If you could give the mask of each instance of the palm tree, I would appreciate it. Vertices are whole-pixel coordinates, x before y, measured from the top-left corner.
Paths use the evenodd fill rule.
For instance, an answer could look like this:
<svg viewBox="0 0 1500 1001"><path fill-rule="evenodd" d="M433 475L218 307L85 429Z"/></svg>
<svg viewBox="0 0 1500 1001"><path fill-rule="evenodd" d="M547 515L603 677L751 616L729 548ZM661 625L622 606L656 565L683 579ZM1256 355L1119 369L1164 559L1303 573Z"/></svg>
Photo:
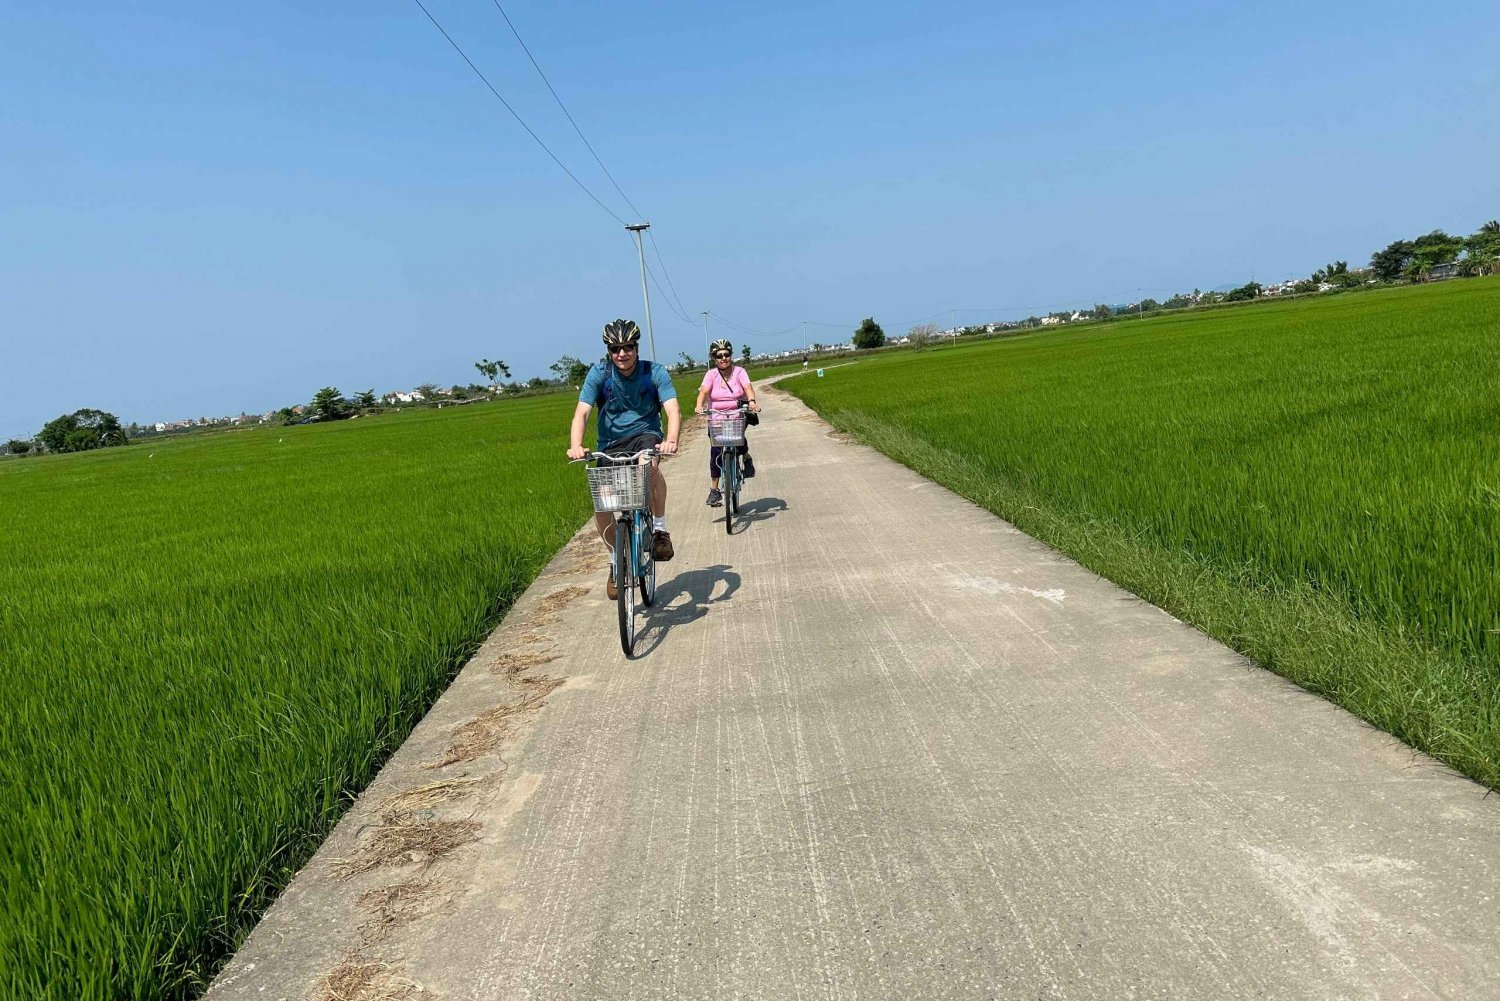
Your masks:
<svg viewBox="0 0 1500 1001"><path fill-rule="evenodd" d="M1487 222L1481 227L1479 232L1486 235L1500 235L1500 220L1492 220Z"/></svg>

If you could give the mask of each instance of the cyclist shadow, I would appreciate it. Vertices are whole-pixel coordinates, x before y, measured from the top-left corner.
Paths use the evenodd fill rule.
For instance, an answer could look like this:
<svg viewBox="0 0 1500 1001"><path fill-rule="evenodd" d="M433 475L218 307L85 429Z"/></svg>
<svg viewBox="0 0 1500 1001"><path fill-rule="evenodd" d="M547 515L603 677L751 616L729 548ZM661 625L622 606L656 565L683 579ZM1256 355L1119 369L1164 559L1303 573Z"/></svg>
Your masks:
<svg viewBox="0 0 1500 1001"><path fill-rule="evenodd" d="M779 513L788 511L788 504L784 499L775 497L762 497L743 501L738 508L738 518L750 523L756 523L772 519Z"/></svg>
<svg viewBox="0 0 1500 1001"><path fill-rule="evenodd" d="M729 600L741 586L741 577L727 565L718 565L684 572L667 581L659 581L653 607L646 616L644 625L637 635L635 657L639 658L653 651L673 628L701 619L708 614L710 605Z"/></svg>

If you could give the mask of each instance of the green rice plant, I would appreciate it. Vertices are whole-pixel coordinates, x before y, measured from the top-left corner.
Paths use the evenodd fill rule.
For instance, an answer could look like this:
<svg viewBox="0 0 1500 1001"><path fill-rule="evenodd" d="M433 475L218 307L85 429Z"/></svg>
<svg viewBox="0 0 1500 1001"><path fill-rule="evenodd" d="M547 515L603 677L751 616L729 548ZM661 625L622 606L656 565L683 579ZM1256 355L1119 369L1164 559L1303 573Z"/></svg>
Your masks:
<svg viewBox="0 0 1500 1001"><path fill-rule="evenodd" d="M1500 334L1500 280L1477 279L1440 285L1165 316L1109 326L880 357L815 378L798 377L782 383L842 428L977 502L1174 614L1491 786L1500 786Z"/></svg>
<svg viewBox="0 0 1500 1001"><path fill-rule="evenodd" d="M24 460L0 465L0 579L6 599L0 605L0 782L0 996L32 999L183 998L197 993L507 608L590 512L583 477L564 463L569 394L504 403L141 443L102 452Z"/></svg>

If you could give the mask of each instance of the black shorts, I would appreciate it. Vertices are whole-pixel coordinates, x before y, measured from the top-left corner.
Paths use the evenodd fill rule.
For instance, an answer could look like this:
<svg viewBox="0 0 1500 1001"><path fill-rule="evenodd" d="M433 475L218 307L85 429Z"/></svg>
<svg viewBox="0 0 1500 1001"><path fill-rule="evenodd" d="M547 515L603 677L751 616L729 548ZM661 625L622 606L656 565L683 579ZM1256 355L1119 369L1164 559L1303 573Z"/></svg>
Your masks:
<svg viewBox="0 0 1500 1001"><path fill-rule="evenodd" d="M646 449L659 445L663 439L662 434L655 432L644 432L639 434L615 441L607 448L598 449L612 456L628 457ZM597 460L596 466L623 464L605 460Z"/></svg>

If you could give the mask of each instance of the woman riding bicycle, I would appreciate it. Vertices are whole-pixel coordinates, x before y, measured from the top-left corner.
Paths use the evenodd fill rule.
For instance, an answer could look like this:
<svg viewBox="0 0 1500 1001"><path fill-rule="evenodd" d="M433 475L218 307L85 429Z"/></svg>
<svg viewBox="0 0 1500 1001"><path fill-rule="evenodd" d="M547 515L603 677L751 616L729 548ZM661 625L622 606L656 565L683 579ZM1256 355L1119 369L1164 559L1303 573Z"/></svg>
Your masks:
<svg viewBox="0 0 1500 1001"><path fill-rule="evenodd" d="M748 375L744 369L732 363L732 343L724 338L713 342L710 347L711 366L700 387L695 405L695 411L704 412L706 400L713 412L732 413L743 403L747 403L750 411L758 414L760 409ZM720 487L720 474L726 449L716 446L710 448L709 469L711 485L706 502L712 508L724 503ZM743 476L749 478L756 474L747 446L740 446L739 451L743 460Z"/></svg>

